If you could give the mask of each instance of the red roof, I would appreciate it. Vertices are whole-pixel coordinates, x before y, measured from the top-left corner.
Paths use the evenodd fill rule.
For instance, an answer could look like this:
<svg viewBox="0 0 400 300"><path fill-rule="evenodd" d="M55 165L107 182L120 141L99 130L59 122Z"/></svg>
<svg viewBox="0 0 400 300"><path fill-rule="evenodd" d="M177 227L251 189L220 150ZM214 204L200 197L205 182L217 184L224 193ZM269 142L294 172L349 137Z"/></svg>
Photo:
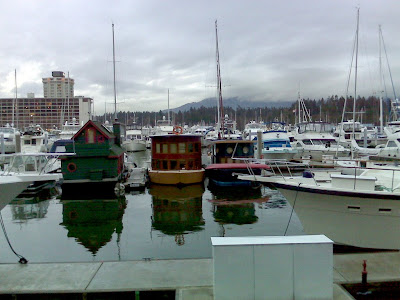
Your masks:
<svg viewBox="0 0 400 300"><path fill-rule="evenodd" d="M219 163L217 164L211 164L209 165L204 169L246 169L249 167L252 169L269 169L271 168L267 165L263 164L257 164L251 163L253 164L239 163Z"/></svg>

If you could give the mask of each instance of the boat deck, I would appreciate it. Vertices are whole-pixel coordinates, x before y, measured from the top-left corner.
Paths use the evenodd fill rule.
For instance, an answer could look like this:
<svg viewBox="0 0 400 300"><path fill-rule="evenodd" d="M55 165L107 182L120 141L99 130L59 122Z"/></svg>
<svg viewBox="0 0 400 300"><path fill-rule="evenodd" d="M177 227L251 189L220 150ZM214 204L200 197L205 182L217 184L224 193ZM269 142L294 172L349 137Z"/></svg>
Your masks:
<svg viewBox="0 0 400 300"><path fill-rule="evenodd" d="M175 299L195 299L204 300L213 299L213 259L182 259L180 260L151 260L106 262L68 263L29 263L25 265L17 264L0 264L0 294L16 295L20 294L77 293L96 293L136 291L157 291L174 290L176 294ZM394 251L392 252L359 253L353 254L334 254L334 261L333 278L334 290L333 299L355 299L339 284L361 282L362 262L367 259L368 282L391 281L400 281L400 252Z"/></svg>

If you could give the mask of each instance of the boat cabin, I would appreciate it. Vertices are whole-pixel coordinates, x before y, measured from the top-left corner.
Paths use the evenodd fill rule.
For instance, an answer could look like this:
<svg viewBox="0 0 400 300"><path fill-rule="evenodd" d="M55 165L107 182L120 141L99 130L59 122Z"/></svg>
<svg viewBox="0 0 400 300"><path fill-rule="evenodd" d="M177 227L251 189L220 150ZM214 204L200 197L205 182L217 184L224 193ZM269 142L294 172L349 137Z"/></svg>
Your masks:
<svg viewBox="0 0 400 300"><path fill-rule="evenodd" d="M225 163L242 163L244 162L233 158L254 158L254 142L246 140L219 140L212 143L211 148L211 154L212 158L211 162L212 164Z"/></svg>
<svg viewBox="0 0 400 300"><path fill-rule="evenodd" d="M201 157L201 136L195 135L181 135L177 134L175 135L160 135L151 137L152 143L152 169L165 171L176 170L202 170Z"/></svg>

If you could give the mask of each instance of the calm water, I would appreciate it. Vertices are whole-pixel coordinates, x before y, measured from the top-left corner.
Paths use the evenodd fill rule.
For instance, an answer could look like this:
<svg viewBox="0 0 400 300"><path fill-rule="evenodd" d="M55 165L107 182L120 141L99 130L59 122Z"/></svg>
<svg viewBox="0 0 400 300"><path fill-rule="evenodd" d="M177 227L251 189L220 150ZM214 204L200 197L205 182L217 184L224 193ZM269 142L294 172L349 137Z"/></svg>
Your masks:
<svg viewBox="0 0 400 300"><path fill-rule="evenodd" d="M290 206L278 191L264 187L260 190L220 189L216 191L208 189L206 180L204 184L185 187L181 189L170 186L152 186L140 192L127 193L122 199L62 200L56 195L48 195L33 199L17 199L1 211L8 236L15 251L25 257L31 262L71 262L155 259L188 258L210 258L212 254L210 236L252 236L275 235L291 235L304 234L302 225ZM0 232L0 263L13 263L19 261L8 245L3 233ZM148 158L148 152L134 153L135 161L145 162Z"/></svg>

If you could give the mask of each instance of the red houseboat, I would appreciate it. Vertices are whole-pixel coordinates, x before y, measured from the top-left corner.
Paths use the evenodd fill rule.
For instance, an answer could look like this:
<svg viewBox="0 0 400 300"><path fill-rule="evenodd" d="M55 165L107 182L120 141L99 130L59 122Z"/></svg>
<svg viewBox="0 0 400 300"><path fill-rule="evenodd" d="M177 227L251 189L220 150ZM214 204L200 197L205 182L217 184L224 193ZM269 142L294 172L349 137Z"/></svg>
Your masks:
<svg viewBox="0 0 400 300"><path fill-rule="evenodd" d="M201 136L196 135L178 134L171 134L167 135L162 135L152 136L152 150L151 167L149 170L149 178L151 183L171 185L185 185L199 183L203 182L205 171L202 167L201 160ZM180 131L174 131L178 133Z"/></svg>

